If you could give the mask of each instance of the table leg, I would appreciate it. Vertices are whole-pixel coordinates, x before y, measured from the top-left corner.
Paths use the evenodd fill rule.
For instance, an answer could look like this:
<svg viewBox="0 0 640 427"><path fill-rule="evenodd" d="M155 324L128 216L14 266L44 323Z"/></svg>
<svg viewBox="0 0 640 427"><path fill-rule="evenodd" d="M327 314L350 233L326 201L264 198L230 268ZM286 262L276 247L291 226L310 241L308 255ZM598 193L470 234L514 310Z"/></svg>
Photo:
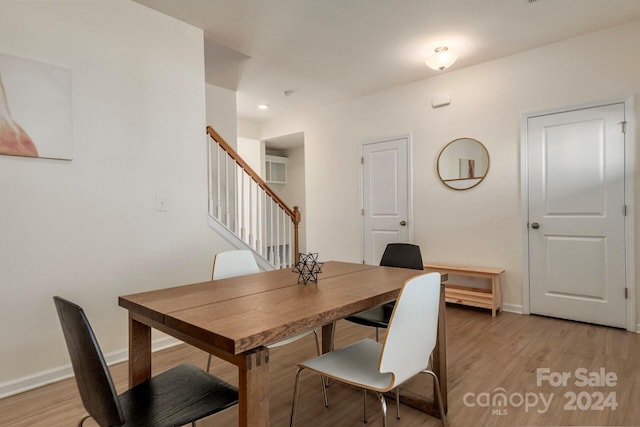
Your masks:
<svg viewBox="0 0 640 427"><path fill-rule="evenodd" d="M501 273L496 274L498 275L494 275L492 280L494 289L494 300L495 298L494 305L501 312L502 312L502 308L501 285Z"/></svg>
<svg viewBox="0 0 640 427"><path fill-rule="evenodd" d="M149 326L139 322L129 316L129 386L130 388L151 378L151 329Z"/></svg>
<svg viewBox="0 0 640 427"><path fill-rule="evenodd" d="M262 348L244 355L245 360L243 365L239 367L239 427L268 427L270 423L269 390L269 353L267 348Z"/></svg>
<svg viewBox="0 0 640 427"><path fill-rule="evenodd" d="M439 312L437 338L433 354L433 370L438 377L440 385L440 391L442 398L445 413L448 412L447 383L447 367L446 344L446 313L445 290L445 285L442 283L440 294ZM434 393L435 391L435 383L434 385Z"/></svg>
<svg viewBox="0 0 640 427"><path fill-rule="evenodd" d="M323 326L322 327L322 354L327 353L333 350L333 343L335 331L335 321Z"/></svg>

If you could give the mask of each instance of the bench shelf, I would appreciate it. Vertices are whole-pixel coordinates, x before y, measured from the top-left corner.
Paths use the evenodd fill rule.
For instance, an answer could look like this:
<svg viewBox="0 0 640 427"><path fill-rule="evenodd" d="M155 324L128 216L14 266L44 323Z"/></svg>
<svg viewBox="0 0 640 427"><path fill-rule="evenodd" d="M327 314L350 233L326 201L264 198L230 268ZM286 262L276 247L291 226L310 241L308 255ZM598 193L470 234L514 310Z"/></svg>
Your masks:
<svg viewBox="0 0 640 427"><path fill-rule="evenodd" d="M440 264L424 264L425 271L436 271L445 274L458 276L462 276L486 278L491 281L491 289L485 289L446 283L445 286L445 298L447 302L477 307L490 309L492 313L492 317L495 317L497 311L501 309L501 276L504 271L504 269L463 266Z"/></svg>

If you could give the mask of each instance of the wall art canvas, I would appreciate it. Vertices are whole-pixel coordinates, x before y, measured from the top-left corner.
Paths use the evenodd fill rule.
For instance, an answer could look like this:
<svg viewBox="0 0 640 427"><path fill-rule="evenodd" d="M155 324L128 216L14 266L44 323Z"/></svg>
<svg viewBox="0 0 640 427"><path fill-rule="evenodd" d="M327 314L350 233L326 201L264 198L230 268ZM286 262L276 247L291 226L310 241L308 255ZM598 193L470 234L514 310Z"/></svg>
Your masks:
<svg viewBox="0 0 640 427"><path fill-rule="evenodd" d="M71 74L69 70L55 66L0 53L0 154L4 155L34 157L70 160L73 158L73 140L71 94Z"/></svg>

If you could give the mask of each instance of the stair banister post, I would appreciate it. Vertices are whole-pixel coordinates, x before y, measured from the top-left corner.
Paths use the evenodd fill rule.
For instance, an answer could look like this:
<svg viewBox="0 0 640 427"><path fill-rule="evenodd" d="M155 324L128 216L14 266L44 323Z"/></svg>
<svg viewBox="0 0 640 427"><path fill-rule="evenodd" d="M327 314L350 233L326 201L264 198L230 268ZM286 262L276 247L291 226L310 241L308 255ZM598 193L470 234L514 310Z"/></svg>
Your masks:
<svg viewBox="0 0 640 427"><path fill-rule="evenodd" d="M301 214L298 206L294 206L293 211L294 217L293 215L294 235L294 260L292 260L293 264L297 263L299 258L299 237L298 226L301 220Z"/></svg>

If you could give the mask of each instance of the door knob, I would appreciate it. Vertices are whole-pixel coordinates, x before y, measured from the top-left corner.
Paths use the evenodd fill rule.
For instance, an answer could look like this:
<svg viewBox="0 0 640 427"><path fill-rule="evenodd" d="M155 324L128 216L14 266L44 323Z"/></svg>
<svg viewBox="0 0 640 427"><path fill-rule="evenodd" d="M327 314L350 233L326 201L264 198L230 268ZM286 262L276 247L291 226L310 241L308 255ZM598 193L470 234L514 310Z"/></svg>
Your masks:
<svg viewBox="0 0 640 427"><path fill-rule="evenodd" d="M403 220L403 221L400 222L401 227L402 226L406 226L407 222Z"/></svg>
<svg viewBox="0 0 640 427"><path fill-rule="evenodd" d="M535 230L539 229L540 225L540 224L536 222L532 222L534 223L531 223L531 228L535 229Z"/></svg>

